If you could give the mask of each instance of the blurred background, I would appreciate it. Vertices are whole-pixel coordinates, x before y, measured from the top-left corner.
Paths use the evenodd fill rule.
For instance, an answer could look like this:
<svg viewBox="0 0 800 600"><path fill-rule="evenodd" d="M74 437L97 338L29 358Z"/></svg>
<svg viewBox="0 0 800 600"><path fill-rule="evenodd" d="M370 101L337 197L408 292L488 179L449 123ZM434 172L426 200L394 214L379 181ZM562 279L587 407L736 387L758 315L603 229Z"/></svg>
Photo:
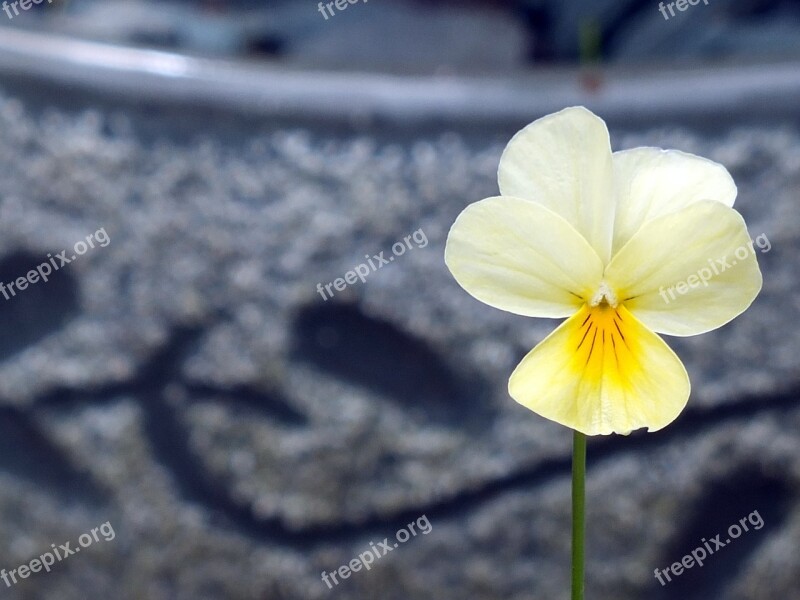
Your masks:
<svg viewBox="0 0 800 600"><path fill-rule="evenodd" d="M43 570L0 583L2 597L18 599L561 599L569 597L570 432L517 406L506 394L507 378L520 358L558 324L495 311L464 294L443 265L444 240L451 223L467 204L496 193L499 155L510 136L530 120L581 103L608 121L614 150L644 145L680 149L717 160L732 171L751 236L765 235L771 247L758 253L765 288L750 310L723 328L697 338L667 339L686 364L694 385L688 409L664 431L589 440L587 599L800 599L800 440L798 302L800 151L800 4L787 0L704 0L671 8L651 0L341 1L219 1L20 1L0 8L0 281L7 285L46 263L61 268L0 303L0 569L13 570L68 542L79 551ZM653 575L757 510L764 523L663 587ZM430 523L371 566L329 585L322 578L413 524ZM358 282L322 289L382 252L393 259Z"/></svg>

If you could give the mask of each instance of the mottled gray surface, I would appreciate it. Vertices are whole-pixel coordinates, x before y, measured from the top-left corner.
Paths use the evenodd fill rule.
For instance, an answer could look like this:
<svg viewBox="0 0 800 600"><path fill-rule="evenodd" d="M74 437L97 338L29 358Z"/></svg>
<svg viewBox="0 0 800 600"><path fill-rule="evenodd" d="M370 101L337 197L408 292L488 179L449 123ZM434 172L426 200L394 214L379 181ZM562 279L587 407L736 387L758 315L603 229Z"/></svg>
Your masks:
<svg viewBox="0 0 800 600"><path fill-rule="evenodd" d="M445 232L464 205L496 192L495 170L508 131L349 131L230 120L218 114L179 118L145 109L124 114L116 109L50 108L56 100L5 90L0 98L0 280L7 282L104 226L111 245L91 250L49 283L35 285L1 306L0 373L0 566L10 569L109 520L117 535L10 589L0 589L9 598L149 598L566 599L569 574L569 431L525 411L506 395L506 379L518 360L557 324L498 312L468 297L449 276L442 259ZM732 126L714 135L677 126L636 132L612 130L614 148L654 144L699 153L728 165L740 188L739 207L754 234L767 233L773 249L758 257L766 278L762 294L746 314L714 333L670 342L687 364L694 385L690 407L664 432L590 440L588 597L597 600L652 598L800 599L798 487L800 483L798 381L797 191L800 186L800 133L790 125ZM670 563L756 509L767 523L661 590L652 571ZM329 592L319 573L333 570L424 514L434 526ZM429 240L325 303L314 290L421 227Z"/></svg>

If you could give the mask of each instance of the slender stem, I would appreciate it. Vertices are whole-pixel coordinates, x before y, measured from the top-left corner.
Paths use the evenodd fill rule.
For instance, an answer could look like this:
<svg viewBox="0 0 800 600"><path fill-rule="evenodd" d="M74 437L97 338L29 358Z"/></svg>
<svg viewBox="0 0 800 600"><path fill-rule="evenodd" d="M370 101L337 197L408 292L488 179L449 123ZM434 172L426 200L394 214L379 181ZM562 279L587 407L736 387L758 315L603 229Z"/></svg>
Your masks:
<svg viewBox="0 0 800 600"><path fill-rule="evenodd" d="M584 556L585 534L585 480L586 458L586 435L574 430L573 443L572 491L572 600L584 600Z"/></svg>

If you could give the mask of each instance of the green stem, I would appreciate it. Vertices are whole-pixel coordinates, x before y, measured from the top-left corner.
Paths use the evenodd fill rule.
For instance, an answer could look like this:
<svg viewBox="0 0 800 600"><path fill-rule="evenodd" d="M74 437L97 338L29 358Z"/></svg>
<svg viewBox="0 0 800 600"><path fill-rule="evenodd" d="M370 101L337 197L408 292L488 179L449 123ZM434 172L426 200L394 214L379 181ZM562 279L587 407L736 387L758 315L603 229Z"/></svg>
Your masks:
<svg viewBox="0 0 800 600"><path fill-rule="evenodd" d="M572 600L584 600L584 556L585 534L585 480L586 458L586 435L574 430L573 443L572 491Z"/></svg>

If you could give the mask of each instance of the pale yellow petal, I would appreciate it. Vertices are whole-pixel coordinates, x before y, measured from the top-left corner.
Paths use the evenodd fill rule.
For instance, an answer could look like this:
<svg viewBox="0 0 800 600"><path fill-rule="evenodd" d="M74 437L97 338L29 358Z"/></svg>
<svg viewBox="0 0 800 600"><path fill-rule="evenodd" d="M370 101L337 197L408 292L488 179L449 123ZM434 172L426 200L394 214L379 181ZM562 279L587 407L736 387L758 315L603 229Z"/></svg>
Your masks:
<svg viewBox="0 0 800 600"><path fill-rule="evenodd" d="M614 206L610 141L605 122L583 107L571 107L537 120L518 132L508 144L500 160L498 179L501 194L534 200L562 216L586 238L604 262L609 261L614 215Z"/></svg>
<svg viewBox="0 0 800 600"><path fill-rule="evenodd" d="M640 323L622 306L615 308L602 304L593 308L586 306L560 326L525 357L512 374L509 383L509 393L519 403L542 416L588 435L618 433L625 434L646 426L650 432L661 429L673 421L686 405L690 390L690 383L683 364L663 340Z"/></svg>
<svg viewBox="0 0 800 600"><path fill-rule="evenodd" d="M563 317L572 314L596 288L601 278L603 266L599 258L583 237L563 218L535 202L511 197L492 197L470 205L458 216L450 231L445 249L445 261L456 280L466 291L479 300L497 308L521 315L541 317Z"/></svg>
<svg viewBox="0 0 800 600"><path fill-rule="evenodd" d="M616 211L612 255L624 245L645 222L671 212L675 212L701 200L713 200L732 207L738 191L731 176L723 166L710 160L680 151L646 147L641 147L612 154Z"/></svg>
<svg viewBox="0 0 800 600"><path fill-rule="evenodd" d="M737 211L715 201L700 201L678 212L666 215L646 223L615 256L606 270L605 279L616 295L637 318L654 331L679 336L695 335L720 327L744 311L754 300L761 288L762 278L744 221Z"/></svg>

